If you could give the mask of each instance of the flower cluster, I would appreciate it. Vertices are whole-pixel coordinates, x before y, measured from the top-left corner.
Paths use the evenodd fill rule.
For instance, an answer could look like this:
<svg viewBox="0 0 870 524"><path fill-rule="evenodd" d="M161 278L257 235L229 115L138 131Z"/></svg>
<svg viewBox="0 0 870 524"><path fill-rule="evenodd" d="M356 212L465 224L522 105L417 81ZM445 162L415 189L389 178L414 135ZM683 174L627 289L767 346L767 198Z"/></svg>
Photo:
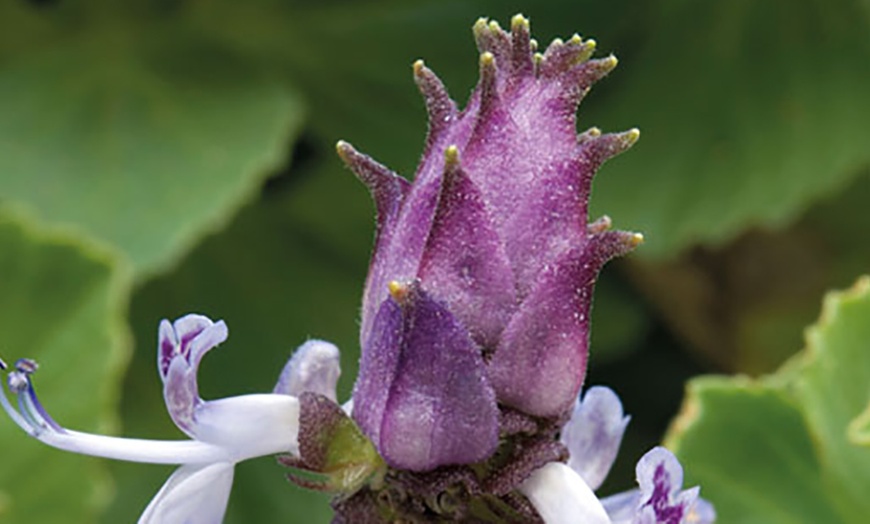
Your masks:
<svg viewBox="0 0 870 524"><path fill-rule="evenodd" d="M436 75L418 60L413 73L429 114L429 130L421 163L411 183L342 141L337 146L340 157L371 191L378 212L375 245L363 297L360 372L351 400L342 406L337 402L338 348L323 341L308 341L292 356L271 393L205 401L199 397L196 376L203 355L228 337L226 325L195 314L159 325L158 368L170 417L191 440L166 442L125 439L85 434L63 428L43 409L32 388L35 361L19 360L9 372L0 402L17 425L46 444L69 451L123 460L181 464L143 513L139 523L213 523L222 521L236 463L258 455L277 455L284 466L315 473L316 480L292 472L288 477L299 485L334 493L335 523L428 522L521 522L615 524L703 524L714 522L713 506L698 497L698 488L682 490L682 468L666 448L653 448L637 464L638 489L601 499L594 494L611 468L628 422L617 395L605 387L592 387L580 396L587 365L592 290L599 271L607 261L630 251L642 241L640 234L611 230L609 217L589 222L587 211L593 175L604 161L624 151L638 139L638 130L603 135L596 127L576 135L576 108L591 86L615 67L616 58L591 59L596 43L577 37L554 41L540 53L530 35L528 20L518 15L507 32L494 22L480 20L473 28L480 54L480 81L461 111ZM4 389L19 401L16 409Z"/></svg>

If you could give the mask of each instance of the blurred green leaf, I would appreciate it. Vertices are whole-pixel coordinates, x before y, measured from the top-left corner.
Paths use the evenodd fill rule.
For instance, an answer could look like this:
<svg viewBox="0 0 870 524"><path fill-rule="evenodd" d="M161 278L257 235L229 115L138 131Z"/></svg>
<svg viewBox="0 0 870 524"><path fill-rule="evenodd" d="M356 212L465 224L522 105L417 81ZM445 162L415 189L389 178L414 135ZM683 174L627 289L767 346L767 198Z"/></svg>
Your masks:
<svg viewBox="0 0 870 524"><path fill-rule="evenodd" d="M0 50L0 194L4 200L24 203L46 221L75 223L97 237L118 247L131 258L137 270L151 272L172 262L204 232L217 228L250 197L266 174L283 162L287 149L301 122L301 106L282 84L242 57L180 25L170 15L163 19L110 16L98 11L88 18L45 9L27 18L35 28L13 26L19 18L0 18L0 34L26 35L1 39L17 51ZM45 42L33 42L29 35L42 29Z"/></svg>
<svg viewBox="0 0 870 524"><path fill-rule="evenodd" d="M635 148L608 167L597 181L593 208L616 218L619 223L644 232L648 239L641 254L662 258L694 243L722 243L753 224L780 225L795 219L813 200L841 188L870 162L868 143L870 100L865 90L870 81L870 16L858 0L817 1L813 0L725 1L661 0L645 27L650 36L637 54L624 57L614 75L620 85L605 85L595 89L611 91L605 99L582 109L594 123L621 128L639 125L644 135Z"/></svg>
<svg viewBox="0 0 870 524"><path fill-rule="evenodd" d="M682 413L673 426L668 440L686 467L690 481L702 485L705 495L716 505L721 521L732 523L821 522L863 523L870 512L870 503L866 496L870 486L870 449L851 443L847 432L849 425L870 402L870 353L866 350L870 335L870 278L864 277L849 291L828 294L821 318L807 333L807 348L773 375L754 381L747 379L704 378L693 381Z"/></svg>
<svg viewBox="0 0 870 524"><path fill-rule="evenodd" d="M643 341L649 333L653 322L650 313L636 293L632 292L619 269L624 267L623 261L613 261L608 264L600 275L596 283L592 310L590 340L590 356L598 364L605 364L624 357L642 347Z"/></svg>
<svg viewBox="0 0 870 524"><path fill-rule="evenodd" d="M870 271L870 243L861 241L870 227L870 215L864 211L870 195L870 171L861 174L841 191L816 203L795 224L780 230L752 229L726 245L715 248L696 247L671 260L657 261L634 256L626 260L626 273L671 329L693 351L701 354L724 370L758 374L772 371L800 347L803 327L812 322L817 313L818 297L826 291L850 285L856 275Z"/></svg>
<svg viewBox="0 0 870 524"><path fill-rule="evenodd" d="M869 403L867 409L852 421L849 426L849 438L852 443L859 445L870 446L870 405Z"/></svg>
<svg viewBox="0 0 870 524"><path fill-rule="evenodd" d="M32 357L43 364L35 379L40 398L59 423L76 430L105 432L114 428L117 393L129 352L129 336L124 322L130 284L126 272L105 252L84 242L71 232L44 228L25 215L3 208L0 212L0 350L6 358ZM99 460L49 449L24 433L4 416L0 424L0 449L4 450L0 475L0 522L92 523L107 502L111 492L110 484Z"/></svg>
<svg viewBox="0 0 870 524"><path fill-rule="evenodd" d="M832 506L825 496L821 465L813 450L813 444L798 408L793 401L775 387L742 379L701 378L691 381L681 420L677 420L668 446L676 450L686 472L688 485L701 485L701 495L715 504L719 522L734 524L821 523L831 524L862 521L846 521Z"/></svg>

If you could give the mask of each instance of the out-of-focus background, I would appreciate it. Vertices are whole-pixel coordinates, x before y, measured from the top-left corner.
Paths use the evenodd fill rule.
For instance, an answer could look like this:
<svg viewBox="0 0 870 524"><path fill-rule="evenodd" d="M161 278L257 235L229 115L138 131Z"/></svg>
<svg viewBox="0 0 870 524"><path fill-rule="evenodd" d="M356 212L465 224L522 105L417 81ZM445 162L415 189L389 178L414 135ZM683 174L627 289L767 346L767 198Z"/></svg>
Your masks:
<svg viewBox="0 0 870 524"><path fill-rule="evenodd" d="M598 55L617 54L620 66L588 94L579 111L579 126L614 131L639 126L643 138L630 152L605 164L594 184L593 217L607 213L618 228L642 231L648 240L636 253L607 267L599 282L594 309L591 366L586 383L613 386L632 418L619 461L601 493L632 487L634 464L643 452L660 441L683 401L686 380L702 373L766 375L804 346L803 328L817 320L825 291L847 287L870 268L870 5L865 0L643 0L639 1L265 0L0 0L0 353L5 359L33 356L43 365L35 379L42 400L61 423L75 429L154 438L181 438L165 412L154 358L158 320L196 311L228 322L231 338L204 361L199 378L204 398L269 391L290 352L309 337L329 339L342 349L341 397L348 397L356 374L358 309L373 231L373 210L366 191L337 160L333 143L344 138L405 176L412 176L425 134L425 113L411 76L411 62L423 57L462 104L477 79L477 54L469 27L482 15L508 26L514 13L527 14L540 47L575 33L598 40ZM173 468L115 463L51 451L0 419L0 523L132 523ZM328 523L328 499L288 485L272 457L239 464L226 523ZM845 503L784 488L770 514L733 493L764 488L725 480L698 449L682 458L690 481L704 481L703 493L720 505L721 522L819 522L805 506L842 508ZM776 482L788 472L735 451L748 480L761 471Z"/></svg>

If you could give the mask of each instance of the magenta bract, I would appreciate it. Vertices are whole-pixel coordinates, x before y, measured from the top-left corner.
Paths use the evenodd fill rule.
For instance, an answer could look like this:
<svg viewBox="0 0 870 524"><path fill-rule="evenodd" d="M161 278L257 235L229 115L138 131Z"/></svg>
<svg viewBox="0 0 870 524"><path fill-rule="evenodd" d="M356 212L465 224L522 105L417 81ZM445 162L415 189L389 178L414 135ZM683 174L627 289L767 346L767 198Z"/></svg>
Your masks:
<svg viewBox="0 0 870 524"><path fill-rule="evenodd" d="M642 240L640 235L609 230L609 218L588 224L587 206L592 178L597 168L607 159L629 148L637 139L638 131L602 135L596 128L576 135L575 109L589 88L617 65L614 57L590 60L595 43L575 37L566 42L556 40L542 53L537 53L526 18L516 16L508 33L493 22L481 20L473 28L480 54L480 80L465 108L460 111L437 76L420 61L414 64L414 76L428 109L429 130L422 159L412 184L342 141L337 145L341 158L371 190L377 209L377 234L363 300L361 335L362 357L360 376L354 395L354 417L392 467L420 470L480 460L494 451L498 438L498 406L507 406L537 417L559 417L572 408L585 376L592 286L605 261L629 251ZM419 446L401 444L411 418L417 417ZM430 373L468 386L432 387ZM439 321L417 322L423 311ZM401 300L394 296L397 289L411 290ZM472 411L479 415L468 425Z"/></svg>

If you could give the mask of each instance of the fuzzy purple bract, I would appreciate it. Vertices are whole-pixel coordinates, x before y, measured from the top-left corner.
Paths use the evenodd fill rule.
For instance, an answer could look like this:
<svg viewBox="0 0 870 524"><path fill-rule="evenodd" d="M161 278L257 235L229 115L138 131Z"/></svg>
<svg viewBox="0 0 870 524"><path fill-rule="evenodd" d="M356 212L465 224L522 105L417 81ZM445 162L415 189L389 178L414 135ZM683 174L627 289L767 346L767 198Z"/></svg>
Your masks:
<svg viewBox="0 0 870 524"><path fill-rule="evenodd" d="M638 130L603 135L595 127L577 136L575 110L591 86L615 67L616 58L590 59L596 43L576 37L564 42L557 39L541 54L530 36L528 19L516 16L508 33L495 23L480 19L473 29L480 55L480 79L464 109L460 110L436 75L420 61L414 64L414 77L425 101L430 123L424 152L412 184L343 141L336 146L342 159L371 190L377 211L376 240L363 298L360 372L353 396L353 417L392 468L423 472L444 466L478 462L489 458L499 444L500 422L506 409L546 420L563 418L571 411L583 381L587 364L590 311L594 281L605 262L629 251L643 239L638 234L610 230L607 216L590 224L587 213L592 177L602 162L624 151L638 139Z"/></svg>

